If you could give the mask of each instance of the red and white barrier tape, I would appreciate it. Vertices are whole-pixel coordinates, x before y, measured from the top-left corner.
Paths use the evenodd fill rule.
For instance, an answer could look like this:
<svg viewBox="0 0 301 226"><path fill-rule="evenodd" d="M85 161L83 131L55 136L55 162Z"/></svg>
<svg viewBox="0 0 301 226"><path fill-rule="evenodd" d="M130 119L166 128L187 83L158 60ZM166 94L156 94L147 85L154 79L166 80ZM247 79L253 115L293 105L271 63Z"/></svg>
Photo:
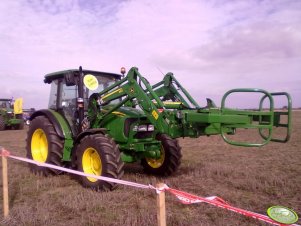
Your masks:
<svg viewBox="0 0 301 226"><path fill-rule="evenodd" d="M190 204L203 202L219 207L238 213L256 219L269 223L280 226L286 225L288 224L282 224L275 221L268 217L268 216L260 214L234 207L230 205L222 199L216 196L210 197L205 198L193 195L185 192L170 188L165 189L174 195L184 204ZM301 225L295 224L289 224L295 226L299 226Z"/></svg>
<svg viewBox="0 0 301 226"><path fill-rule="evenodd" d="M43 163L32 160L27 158L14 156L15 155L10 154L10 152L4 149L2 149L2 154L1 152L0 156L3 156L18 160L29 163L37 165L66 172L73 174L74 174L87 177L91 177L96 179L105 181L110 182L126 185L139 188L148 189L157 189L151 185L146 185L133 182L126 181L124 180L116 179L108 177L92 175L93 174L88 174L78 171L62 167L46 163Z"/></svg>
<svg viewBox="0 0 301 226"><path fill-rule="evenodd" d="M14 159L33 164L40 166L51 168L78 175L88 177L92 177L97 179L115 183L126 185L139 188L148 189L155 189L157 193L168 191L179 199L181 203L186 204L191 204L204 202L209 204L229 210L237 213L275 225L283 226L288 224L282 224L275 221L265 215L260 214L245 210L232 206L222 199L216 196L206 197L201 197L187 193L185 192L170 188L165 184L161 187L157 188L151 185L146 185L128 181L106 177L93 175L70 169L53 165L51 164L38 162L27 158L22 157L18 157L10 154L10 152L0 147L0 156L8 157ZM295 224L290 225L297 226L301 225Z"/></svg>

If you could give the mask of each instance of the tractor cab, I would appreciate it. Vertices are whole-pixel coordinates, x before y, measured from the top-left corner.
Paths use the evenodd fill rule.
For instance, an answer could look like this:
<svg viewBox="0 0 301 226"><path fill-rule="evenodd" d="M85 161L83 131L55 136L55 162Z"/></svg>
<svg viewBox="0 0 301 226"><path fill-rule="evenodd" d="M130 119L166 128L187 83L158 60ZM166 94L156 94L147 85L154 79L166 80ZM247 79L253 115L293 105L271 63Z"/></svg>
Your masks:
<svg viewBox="0 0 301 226"><path fill-rule="evenodd" d="M0 108L2 109L6 109L4 110L9 109L13 108L12 107L11 103L12 105L12 100L10 99L0 99Z"/></svg>
<svg viewBox="0 0 301 226"><path fill-rule="evenodd" d="M72 69L70 70L61 71L45 75L44 82L52 85L51 86L48 108L62 114L68 122L71 128L73 135L77 135L81 130L80 126L81 126L83 120L87 114L88 109L89 99L94 93L98 93L104 89L115 83L121 78L121 75L110 73L87 70Z"/></svg>

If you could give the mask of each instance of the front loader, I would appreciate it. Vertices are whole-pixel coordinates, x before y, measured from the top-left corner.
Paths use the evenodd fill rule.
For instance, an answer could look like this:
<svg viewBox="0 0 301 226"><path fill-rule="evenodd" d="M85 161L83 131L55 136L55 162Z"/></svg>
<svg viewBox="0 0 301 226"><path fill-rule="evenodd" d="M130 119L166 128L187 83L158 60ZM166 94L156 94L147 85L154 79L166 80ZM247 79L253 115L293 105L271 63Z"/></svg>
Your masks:
<svg viewBox="0 0 301 226"><path fill-rule="evenodd" d="M256 147L266 145L269 141L282 142L288 142L291 131L291 99L288 93L272 93L259 89L236 89L228 91L224 96L220 108L216 107L215 103L207 98L207 106L201 107L181 85L171 73L167 73L162 81L154 85L150 85L148 81L140 74L137 68L131 68L127 75L122 70L123 75L80 69L67 70L46 75L44 82L51 84L49 108L37 111L32 115L27 140L27 157L40 162L46 162L60 166L71 167L89 174L118 178L122 177L124 163L131 163L140 161L146 173L163 176L168 176L174 173L180 165L182 154L177 138L184 137L196 138L205 135L209 136L220 134L227 143L235 145ZM258 109L246 110L235 109L227 107L228 97L235 93L258 93L262 94ZM233 140L231 136L240 128L253 129L259 130L260 142L252 143L247 141ZM116 184L94 179L90 177L79 177L80 182L85 186L97 190L110 190L116 187ZM287 100L287 110L274 110L274 96L284 96ZM51 174L59 174L59 170L52 170L34 165L30 165L32 171L46 175ZM273 137L274 127L282 127L287 131L283 138Z"/></svg>

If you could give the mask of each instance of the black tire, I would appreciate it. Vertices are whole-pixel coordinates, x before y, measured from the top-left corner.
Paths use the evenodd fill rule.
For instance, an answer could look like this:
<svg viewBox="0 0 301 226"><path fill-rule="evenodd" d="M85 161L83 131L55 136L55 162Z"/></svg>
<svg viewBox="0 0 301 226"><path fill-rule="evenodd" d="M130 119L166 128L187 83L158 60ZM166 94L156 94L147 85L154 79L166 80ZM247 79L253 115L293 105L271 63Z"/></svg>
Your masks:
<svg viewBox="0 0 301 226"><path fill-rule="evenodd" d="M122 162L120 152L118 146L109 136L101 134L93 134L85 137L81 140L79 144L76 148L76 162L77 170L90 174L107 177L118 179L122 177L124 172L123 169L124 163ZM106 191L112 190L118 187L116 183L107 182L102 180L98 180L94 178L79 176L78 179L83 186L99 191L101 190Z"/></svg>
<svg viewBox="0 0 301 226"><path fill-rule="evenodd" d="M44 116L39 116L34 118L31 123L27 135L27 143L26 147L27 151L27 158L35 160L40 162L44 162L58 166L63 166L62 158L63 152L64 142L58 135L49 119ZM33 164L29 164L31 171L36 174L40 174L46 176L50 174L56 175L61 173L61 171L40 166Z"/></svg>
<svg viewBox="0 0 301 226"><path fill-rule="evenodd" d="M157 136L157 140L161 141L161 158L159 159L145 158L141 160L141 163L143 167L145 172L151 174L161 176L169 176L176 172L181 163L182 154L181 153L181 148L178 143L177 139L173 139L168 136L164 134L160 134Z"/></svg>
<svg viewBox="0 0 301 226"><path fill-rule="evenodd" d="M1 115L0 117L0 131L5 130L5 122L3 117Z"/></svg>
<svg viewBox="0 0 301 226"><path fill-rule="evenodd" d="M19 130L23 130L24 128L24 121L23 121L18 125L17 129Z"/></svg>

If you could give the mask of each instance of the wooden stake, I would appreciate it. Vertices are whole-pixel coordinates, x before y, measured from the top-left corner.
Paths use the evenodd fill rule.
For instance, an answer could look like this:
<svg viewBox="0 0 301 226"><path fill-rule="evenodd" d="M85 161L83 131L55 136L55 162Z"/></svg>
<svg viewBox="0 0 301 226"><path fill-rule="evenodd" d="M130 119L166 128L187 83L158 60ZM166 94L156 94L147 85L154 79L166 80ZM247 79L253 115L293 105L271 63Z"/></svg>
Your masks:
<svg viewBox="0 0 301 226"><path fill-rule="evenodd" d="M165 193L166 192L162 191L161 192L157 194L157 216L158 226L166 226L166 215L165 198ZM165 185L162 183L158 183L157 186L157 188L161 188Z"/></svg>
<svg viewBox="0 0 301 226"><path fill-rule="evenodd" d="M9 214L9 210L8 187L8 178L7 161L7 157L3 156L2 157L2 168L3 188L3 205L4 217L7 217Z"/></svg>

